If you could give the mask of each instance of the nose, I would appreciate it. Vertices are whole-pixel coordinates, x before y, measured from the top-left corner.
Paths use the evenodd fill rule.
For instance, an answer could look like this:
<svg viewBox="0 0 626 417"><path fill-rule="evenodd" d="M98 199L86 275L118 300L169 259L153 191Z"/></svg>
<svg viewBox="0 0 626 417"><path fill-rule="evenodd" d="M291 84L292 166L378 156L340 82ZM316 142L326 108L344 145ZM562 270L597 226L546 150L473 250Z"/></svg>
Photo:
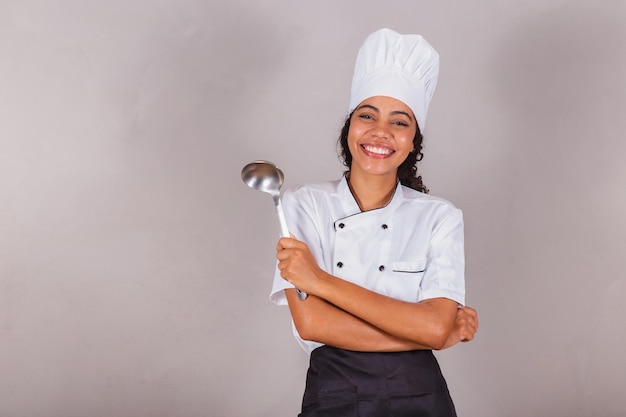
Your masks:
<svg viewBox="0 0 626 417"><path fill-rule="evenodd" d="M386 123L382 122L383 121L378 121L373 127L371 132L373 136L383 139L388 139L390 135L390 131Z"/></svg>

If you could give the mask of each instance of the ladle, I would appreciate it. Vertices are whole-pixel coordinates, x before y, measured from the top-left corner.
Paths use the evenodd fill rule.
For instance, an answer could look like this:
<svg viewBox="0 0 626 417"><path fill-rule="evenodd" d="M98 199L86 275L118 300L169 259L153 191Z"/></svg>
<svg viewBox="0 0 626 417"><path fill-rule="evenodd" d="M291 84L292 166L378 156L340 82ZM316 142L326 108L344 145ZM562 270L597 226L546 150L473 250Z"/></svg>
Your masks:
<svg viewBox="0 0 626 417"><path fill-rule="evenodd" d="M284 181L284 175L282 171L271 162L261 160L257 160L244 166L241 173L241 177L244 183L253 189L268 193L272 196L278 217L280 226L281 237L290 237L280 199L280 190ZM306 299L307 294L297 289L298 297L302 300Z"/></svg>

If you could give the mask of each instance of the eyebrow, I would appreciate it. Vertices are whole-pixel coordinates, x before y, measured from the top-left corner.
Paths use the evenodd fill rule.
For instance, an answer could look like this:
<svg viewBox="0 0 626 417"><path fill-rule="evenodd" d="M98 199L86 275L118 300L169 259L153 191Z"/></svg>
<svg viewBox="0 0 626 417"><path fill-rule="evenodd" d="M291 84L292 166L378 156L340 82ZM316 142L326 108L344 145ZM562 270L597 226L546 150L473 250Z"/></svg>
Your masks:
<svg viewBox="0 0 626 417"><path fill-rule="evenodd" d="M368 108L376 112L376 113L380 113L380 110L376 107L372 105L366 104L364 104L360 106L355 110L359 110L364 108ZM413 121L413 120L412 116L408 113L403 111L397 110L391 112L392 115L398 115L396 114L404 115L409 118L409 120Z"/></svg>

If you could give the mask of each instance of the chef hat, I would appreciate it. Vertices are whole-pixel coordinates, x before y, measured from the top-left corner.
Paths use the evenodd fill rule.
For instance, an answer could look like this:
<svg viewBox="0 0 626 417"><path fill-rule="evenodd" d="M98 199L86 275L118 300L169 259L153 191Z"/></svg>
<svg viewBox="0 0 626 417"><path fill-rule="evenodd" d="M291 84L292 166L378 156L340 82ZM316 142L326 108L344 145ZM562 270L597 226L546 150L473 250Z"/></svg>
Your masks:
<svg viewBox="0 0 626 417"><path fill-rule="evenodd" d="M414 34L403 35L389 29L381 29L369 35L358 52L352 83L349 110L350 114L364 99L375 96L388 96L399 100L406 104L413 112L422 131L424 127L429 104L432 98L437 82L439 67L439 55L434 49L422 36Z"/></svg>

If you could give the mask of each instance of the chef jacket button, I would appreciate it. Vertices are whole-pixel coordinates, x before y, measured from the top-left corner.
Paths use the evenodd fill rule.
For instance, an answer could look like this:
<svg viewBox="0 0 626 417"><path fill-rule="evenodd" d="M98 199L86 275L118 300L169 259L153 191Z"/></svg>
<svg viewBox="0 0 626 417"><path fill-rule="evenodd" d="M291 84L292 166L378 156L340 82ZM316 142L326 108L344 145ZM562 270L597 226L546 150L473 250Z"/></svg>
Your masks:
<svg viewBox="0 0 626 417"><path fill-rule="evenodd" d="M380 265L382 266L379 266L379 271L381 271L381 272L385 270L385 269L384 265Z"/></svg>
<svg viewBox="0 0 626 417"><path fill-rule="evenodd" d="M343 267L343 263L341 262L339 262L335 265L339 268L342 268Z"/></svg>
<svg viewBox="0 0 626 417"><path fill-rule="evenodd" d="M339 223L338 226L341 230L342 229L345 227L345 224L343 223Z"/></svg>
<svg viewBox="0 0 626 417"><path fill-rule="evenodd" d="M383 228L381 229L387 229L388 227L388 225L387 224L383 224L381 227Z"/></svg>

